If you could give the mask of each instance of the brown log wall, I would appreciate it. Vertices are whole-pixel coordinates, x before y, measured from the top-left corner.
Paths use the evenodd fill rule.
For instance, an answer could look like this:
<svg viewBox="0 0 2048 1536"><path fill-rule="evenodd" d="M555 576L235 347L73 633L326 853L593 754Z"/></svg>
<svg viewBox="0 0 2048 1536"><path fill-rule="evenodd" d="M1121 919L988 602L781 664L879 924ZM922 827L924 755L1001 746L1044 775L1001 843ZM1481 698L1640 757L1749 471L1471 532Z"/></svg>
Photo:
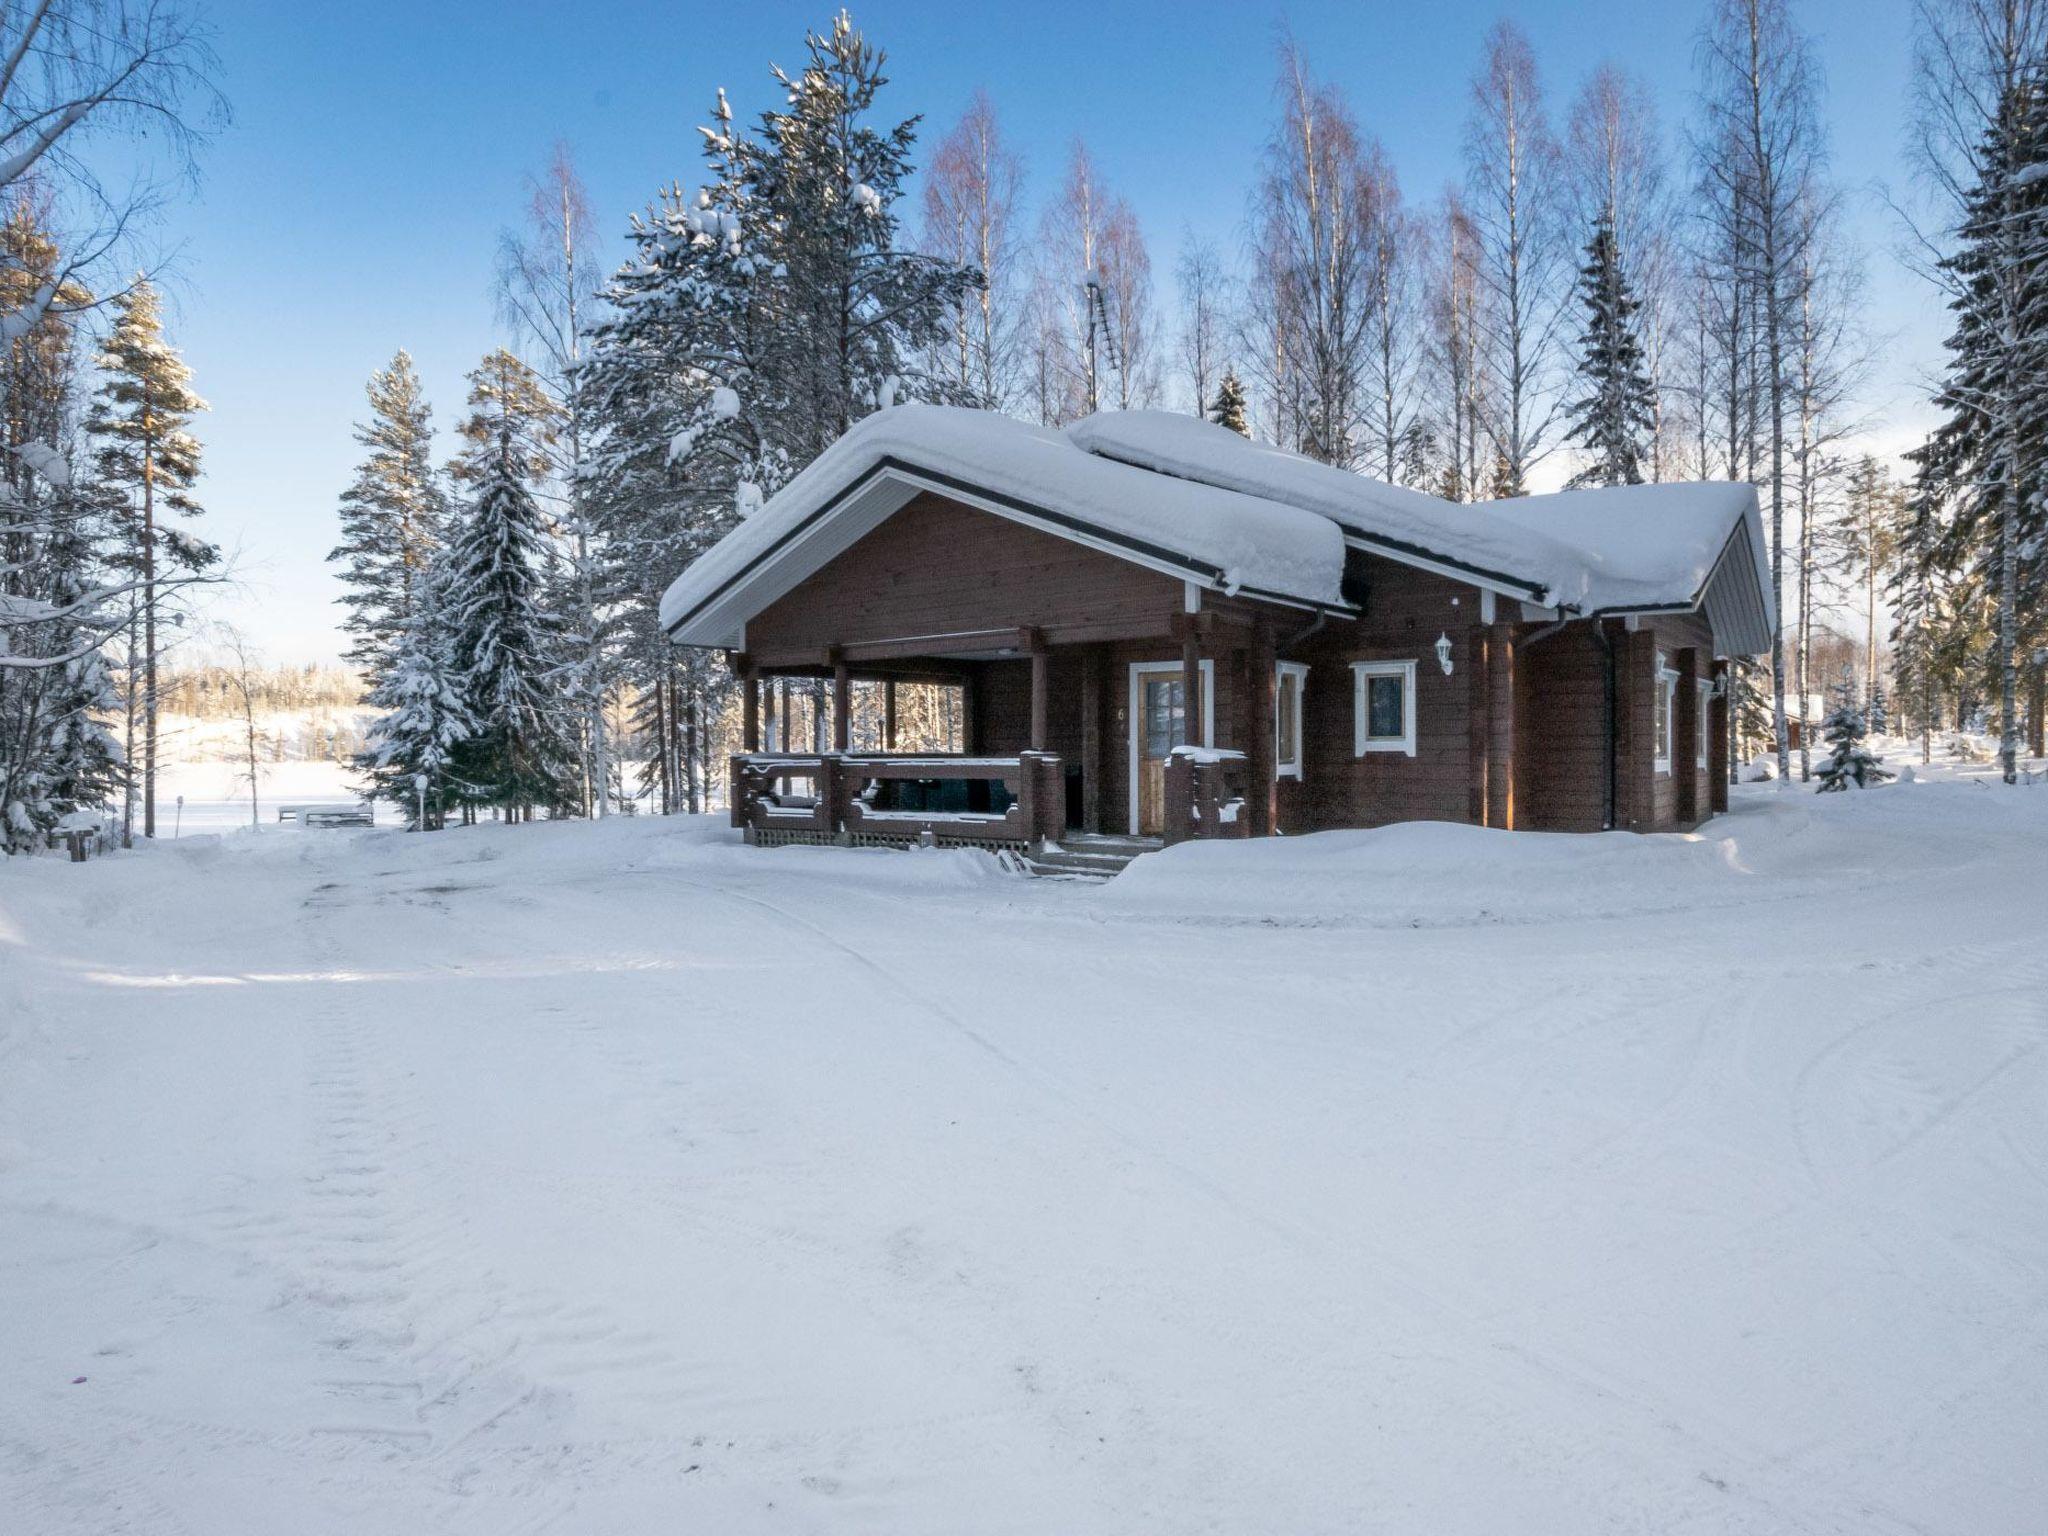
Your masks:
<svg viewBox="0 0 2048 1536"><path fill-rule="evenodd" d="M1151 631L1183 603L1181 581L1047 533L926 494L911 502L835 559L747 622L747 650L756 660L775 666L790 658L822 657L828 647L976 630L1040 628L1054 645Z"/></svg>

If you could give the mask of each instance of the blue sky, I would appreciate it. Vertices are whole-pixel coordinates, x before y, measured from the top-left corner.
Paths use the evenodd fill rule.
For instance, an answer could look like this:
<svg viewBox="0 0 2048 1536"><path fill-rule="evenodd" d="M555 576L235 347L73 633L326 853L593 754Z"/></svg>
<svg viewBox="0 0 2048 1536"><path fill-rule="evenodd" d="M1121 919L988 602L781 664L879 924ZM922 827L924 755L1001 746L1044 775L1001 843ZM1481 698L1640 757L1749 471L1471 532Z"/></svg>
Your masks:
<svg viewBox="0 0 2048 1536"><path fill-rule="evenodd" d="M767 63L796 64L805 27L826 24L830 3L664 4L357 0L349 6L214 1L222 77L235 119L205 152L197 193L170 211L160 235L173 252L171 325L213 410L199 425L209 453L202 491L213 533L238 552L241 586L218 605L275 661L314 661L338 655L334 585L322 561L333 539L335 498L350 476L365 378L403 345L417 358L444 430L459 414L463 372L500 338L489 290L498 235L522 210L524 181L561 137L573 146L611 255L622 253L626 217L669 179L695 180L697 124L721 84L744 117L768 103ZM1458 172L1469 81L1486 28L1507 13L1531 34L1554 112L1602 59L1620 63L1649 81L1674 139L1692 110L1693 38L1705 4L1546 0L1542 3L1058 4L868 4L854 19L890 53L891 112L925 114L929 139L951 122L976 86L987 87L1028 167L1027 200L1052 188L1074 136L1086 138L1106 179L1133 202L1150 242L1163 300L1184 230L1234 243L1270 110L1274 41L1284 23L1387 147L1411 196L1428 197ZM1852 193L1852 225L1870 254L1870 323L1894 337L1869 399L1874 442L1894 449L1926 418L1914 401L1940 333L1939 307L1888 255L1895 233L1870 189L1898 180L1910 56L1907 0L1810 0L1796 9L1820 43L1837 177Z"/></svg>

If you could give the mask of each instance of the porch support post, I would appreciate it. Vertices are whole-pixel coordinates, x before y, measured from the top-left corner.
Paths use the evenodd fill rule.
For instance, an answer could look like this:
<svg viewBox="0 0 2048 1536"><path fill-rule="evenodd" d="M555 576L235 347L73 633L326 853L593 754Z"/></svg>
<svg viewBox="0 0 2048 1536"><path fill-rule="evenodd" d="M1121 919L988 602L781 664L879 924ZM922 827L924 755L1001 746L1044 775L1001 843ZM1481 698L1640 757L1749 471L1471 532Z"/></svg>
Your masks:
<svg viewBox="0 0 2048 1536"><path fill-rule="evenodd" d="M1698 650L1692 647L1682 647L1675 652L1674 663L1678 678L1674 703L1674 758L1672 772L1676 794L1676 818L1681 825L1690 825L1704 819L1699 797L1699 716L1697 692Z"/></svg>
<svg viewBox="0 0 2048 1536"><path fill-rule="evenodd" d="M1487 825L1507 829L1514 828L1514 779L1516 743L1515 699L1515 657L1512 627L1504 622L1492 626L1487 649L1489 708L1489 740L1487 756Z"/></svg>
<svg viewBox="0 0 2048 1536"><path fill-rule="evenodd" d="M1030 658L1030 751L1041 752L1047 751L1048 721L1048 688L1049 658L1042 631L1030 628L1024 635Z"/></svg>
<svg viewBox="0 0 2048 1536"><path fill-rule="evenodd" d="M1467 631L1466 656L1468 725L1468 777L1467 814L1472 825L1481 826L1490 825L1489 776L1491 745L1492 696L1489 674L1489 628L1483 624L1472 624Z"/></svg>
<svg viewBox="0 0 2048 1536"><path fill-rule="evenodd" d="M898 701L896 680L892 677L884 681L884 734L885 750L892 752L898 749Z"/></svg>
<svg viewBox="0 0 2048 1536"><path fill-rule="evenodd" d="M834 752L844 753L850 749L850 670L841 651L835 646L829 653L833 671L833 691L832 743Z"/></svg>
<svg viewBox="0 0 2048 1536"><path fill-rule="evenodd" d="M1710 740L1708 778L1710 811L1717 814L1728 810L1729 790L1727 765L1729 756L1730 689L1730 670L1727 661L1717 660L1711 664L1716 690L1709 709Z"/></svg>
<svg viewBox="0 0 2048 1536"><path fill-rule="evenodd" d="M1190 623L1183 628L1182 649L1183 690L1187 740L1188 745L1201 746L1204 740L1202 706L1200 641L1194 625Z"/></svg>
<svg viewBox="0 0 2048 1536"><path fill-rule="evenodd" d="M1245 743L1248 771L1247 794L1251 836L1270 836L1275 825L1276 767L1275 645L1270 619L1262 612L1254 620L1249 653L1249 737Z"/></svg>
<svg viewBox="0 0 2048 1536"><path fill-rule="evenodd" d="M750 754L760 751L760 719L757 676L752 664L742 659L740 670L742 698L742 736L743 750Z"/></svg>
<svg viewBox="0 0 2048 1536"><path fill-rule="evenodd" d="M762 695L763 737L766 751L782 751L782 743L778 728L777 699L777 680L769 676L763 676L758 679Z"/></svg>
<svg viewBox="0 0 2048 1536"><path fill-rule="evenodd" d="M1082 812L1083 831L1102 833L1102 782L1104 766L1102 719L1104 703L1103 695L1105 672L1102 646L1090 644L1083 649L1083 677L1081 702Z"/></svg>

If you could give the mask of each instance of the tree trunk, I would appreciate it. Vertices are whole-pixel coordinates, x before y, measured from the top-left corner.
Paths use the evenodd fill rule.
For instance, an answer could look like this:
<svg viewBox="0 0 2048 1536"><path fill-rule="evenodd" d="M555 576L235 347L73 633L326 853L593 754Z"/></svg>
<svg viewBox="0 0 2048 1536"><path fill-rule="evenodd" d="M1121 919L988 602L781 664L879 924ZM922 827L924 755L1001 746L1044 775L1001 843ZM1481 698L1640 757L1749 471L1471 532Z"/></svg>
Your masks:
<svg viewBox="0 0 2048 1536"><path fill-rule="evenodd" d="M129 599L129 614L127 630L127 662L123 688L125 716L123 776L124 809L123 816L123 848L132 848L137 792L134 768L138 697L136 672L139 606L137 597L131 592Z"/></svg>
<svg viewBox="0 0 2048 1536"><path fill-rule="evenodd" d="M669 814L672 808L672 798L669 769L670 760L667 743L668 731L666 715L666 690L663 681L658 676L654 686L655 722L655 753L657 762L660 810L663 815Z"/></svg>
<svg viewBox="0 0 2048 1536"><path fill-rule="evenodd" d="M145 427L143 462L143 551L144 693L144 783L143 804L145 837L154 839L156 831L156 778L158 735L158 682L156 620L156 579L154 505L154 435Z"/></svg>

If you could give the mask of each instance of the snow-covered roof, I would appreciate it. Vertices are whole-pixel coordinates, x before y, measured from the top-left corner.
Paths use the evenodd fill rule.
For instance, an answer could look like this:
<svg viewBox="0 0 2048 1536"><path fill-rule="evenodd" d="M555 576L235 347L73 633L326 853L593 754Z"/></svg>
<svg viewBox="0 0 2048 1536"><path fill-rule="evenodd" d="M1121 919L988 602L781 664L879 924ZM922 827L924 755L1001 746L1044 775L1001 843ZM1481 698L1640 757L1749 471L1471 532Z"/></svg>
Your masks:
<svg viewBox="0 0 2048 1536"><path fill-rule="evenodd" d="M1198 418L1157 411L1102 412L1059 432L976 410L907 403L864 419L676 580L662 599L661 624L681 644L735 646L746 621L922 491L931 490L1214 589L1322 608L1348 609L1340 591L1347 545L1456 575L1530 602L1579 614L1687 609L1705 602L1724 653L1761 649L1756 620L1769 612L1767 566L1753 487L1728 484L1642 486L1464 505L1368 478L1261 444Z"/></svg>

